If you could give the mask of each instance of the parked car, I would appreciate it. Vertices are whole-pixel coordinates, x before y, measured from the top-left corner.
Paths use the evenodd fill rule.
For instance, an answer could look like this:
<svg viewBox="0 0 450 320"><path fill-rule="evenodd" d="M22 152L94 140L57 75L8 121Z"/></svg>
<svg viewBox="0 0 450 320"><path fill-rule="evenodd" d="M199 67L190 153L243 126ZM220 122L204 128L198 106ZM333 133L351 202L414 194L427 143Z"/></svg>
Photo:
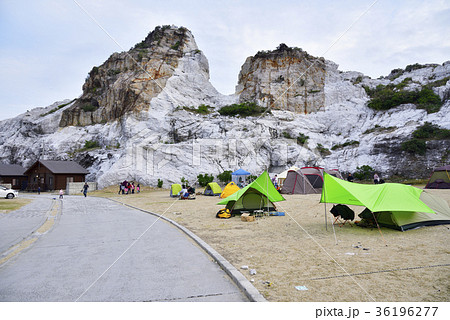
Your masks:
<svg viewBox="0 0 450 320"><path fill-rule="evenodd" d="M18 191L7 188L3 186L0 186L0 197L9 199L13 199L13 198L18 196Z"/></svg>

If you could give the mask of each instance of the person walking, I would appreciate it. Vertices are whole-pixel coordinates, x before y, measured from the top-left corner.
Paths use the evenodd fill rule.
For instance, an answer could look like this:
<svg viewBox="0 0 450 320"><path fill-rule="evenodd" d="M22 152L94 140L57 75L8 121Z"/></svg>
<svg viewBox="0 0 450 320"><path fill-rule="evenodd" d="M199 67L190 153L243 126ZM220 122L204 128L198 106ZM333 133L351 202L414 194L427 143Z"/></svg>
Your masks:
<svg viewBox="0 0 450 320"><path fill-rule="evenodd" d="M87 195L88 190L89 186L87 183L86 181L83 187L83 192L85 198Z"/></svg>

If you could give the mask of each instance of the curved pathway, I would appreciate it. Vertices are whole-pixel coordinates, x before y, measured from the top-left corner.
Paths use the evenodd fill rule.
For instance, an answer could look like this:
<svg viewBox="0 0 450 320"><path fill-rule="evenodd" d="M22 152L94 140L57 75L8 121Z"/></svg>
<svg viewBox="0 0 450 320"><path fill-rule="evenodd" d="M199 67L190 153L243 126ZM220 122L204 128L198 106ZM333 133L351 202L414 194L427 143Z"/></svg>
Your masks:
<svg viewBox="0 0 450 320"><path fill-rule="evenodd" d="M236 285L211 257L181 231L158 218L143 212L102 198L66 196L61 201L48 195L41 195L33 203L0 218L0 301L249 301Z"/></svg>

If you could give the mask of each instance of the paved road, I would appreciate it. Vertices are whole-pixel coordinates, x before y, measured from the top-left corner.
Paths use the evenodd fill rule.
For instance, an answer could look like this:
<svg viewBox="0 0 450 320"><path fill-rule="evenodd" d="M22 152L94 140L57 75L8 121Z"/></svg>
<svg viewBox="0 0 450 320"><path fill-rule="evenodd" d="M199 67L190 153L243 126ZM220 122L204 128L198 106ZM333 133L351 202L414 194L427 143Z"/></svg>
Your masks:
<svg viewBox="0 0 450 320"><path fill-rule="evenodd" d="M245 296L215 262L191 240L175 227L146 213L123 206L105 199L90 197L65 196L62 201L53 199L47 195L41 195L39 199L18 211L0 217L0 261L4 261L0 268L0 301L249 301ZM5 250L19 241L18 249ZM30 233L37 228L37 232Z"/></svg>

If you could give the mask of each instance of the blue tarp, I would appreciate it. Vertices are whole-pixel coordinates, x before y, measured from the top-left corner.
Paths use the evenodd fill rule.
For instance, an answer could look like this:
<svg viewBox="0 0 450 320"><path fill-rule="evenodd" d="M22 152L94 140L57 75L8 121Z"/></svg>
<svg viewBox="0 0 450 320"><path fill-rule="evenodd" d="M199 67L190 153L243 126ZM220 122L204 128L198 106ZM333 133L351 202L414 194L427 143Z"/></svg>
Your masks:
<svg viewBox="0 0 450 320"><path fill-rule="evenodd" d="M250 175L250 173L242 169L240 169L236 170L236 171L231 174L233 175Z"/></svg>

